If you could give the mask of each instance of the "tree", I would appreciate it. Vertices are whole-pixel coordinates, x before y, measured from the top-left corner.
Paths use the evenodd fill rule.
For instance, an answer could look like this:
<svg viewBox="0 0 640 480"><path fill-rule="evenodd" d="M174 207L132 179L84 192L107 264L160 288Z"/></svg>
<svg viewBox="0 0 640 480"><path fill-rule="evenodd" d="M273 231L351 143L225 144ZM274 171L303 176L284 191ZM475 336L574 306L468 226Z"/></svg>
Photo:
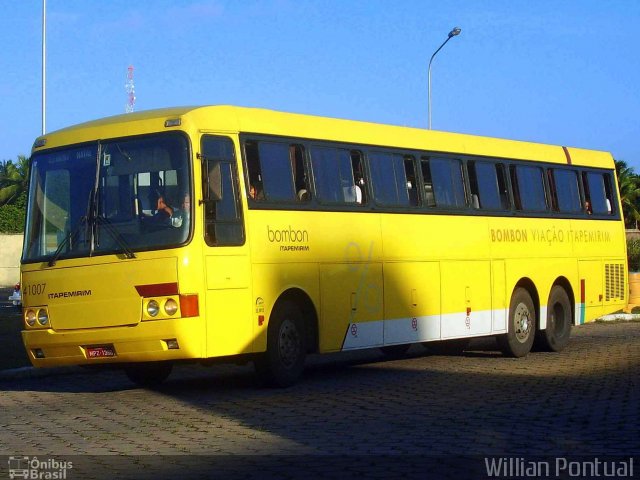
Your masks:
<svg viewBox="0 0 640 480"><path fill-rule="evenodd" d="M0 232L7 233L20 233L24 230L24 226L28 180L28 175L29 165L27 157L19 155L16 163L10 160L6 161L0 161Z"/></svg>
<svg viewBox="0 0 640 480"><path fill-rule="evenodd" d="M620 198L626 227L636 228L640 219L640 209L639 205L640 199L640 177L634 173L633 168L628 166L626 162L622 160L615 160L615 165L619 188Z"/></svg>
<svg viewBox="0 0 640 480"><path fill-rule="evenodd" d="M12 160L4 161L0 161L0 206L13 204L19 199L22 194L26 193L28 184L28 180L29 162L27 156L19 155L16 164Z"/></svg>

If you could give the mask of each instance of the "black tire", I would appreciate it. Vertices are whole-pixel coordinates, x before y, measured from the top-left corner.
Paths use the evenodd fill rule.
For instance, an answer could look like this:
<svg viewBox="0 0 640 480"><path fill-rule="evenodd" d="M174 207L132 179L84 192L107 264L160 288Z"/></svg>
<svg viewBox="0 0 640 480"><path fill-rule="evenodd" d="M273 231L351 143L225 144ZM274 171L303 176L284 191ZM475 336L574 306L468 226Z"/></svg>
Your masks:
<svg viewBox="0 0 640 480"><path fill-rule="evenodd" d="M127 365L124 368L125 373L132 382L143 387L155 387L163 383L168 377L172 371L173 365L171 362L162 361L160 362L151 362L135 363Z"/></svg>
<svg viewBox="0 0 640 480"><path fill-rule="evenodd" d="M533 345L535 339L536 319L536 314L534 305L530 295L526 289L517 287L512 296L509 311L509 315L506 334L497 337L500 348L504 355L518 358L526 356L530 351Z"/></svg>
<svg viewBox="0 0 640 480"><path fill-rule="evenodd" d="M295 383L303 372L306 353L306 336L305 325L301 311L294 303L285 301L274 308L269 324L267 336L267 351L257 357L254 362L255 368L260 381L264 381L267 385L275 387L287 387Z"/></svg>
<svg viewBox="0 0 640 480"><path fill-rule="evenodd" d="M568 344L570 337L572 322L572 308L571 303L567 294L563 287L555 284L550 293L547 308L547 321L546 328L538 332L537 339L537 343L541 349L554 352L558 352L564 349Z"/></svg>
<svg viewBox="0 0 640 480"><path fill-rule="evenodd" d="M469 346L470 340L466 338L462 338L458 339L446 340L441 341L427 342L423 343L424 347L432 354L437 355L459 355Z"/></svg>
<svg viewBox="0 0 640 480"><path fill-rule="evenodd" d="M398 344L396 345L392 345L380 347L381 352L385 355L389 357L394 358L401 357L406 354L412 344Z"/></svg>

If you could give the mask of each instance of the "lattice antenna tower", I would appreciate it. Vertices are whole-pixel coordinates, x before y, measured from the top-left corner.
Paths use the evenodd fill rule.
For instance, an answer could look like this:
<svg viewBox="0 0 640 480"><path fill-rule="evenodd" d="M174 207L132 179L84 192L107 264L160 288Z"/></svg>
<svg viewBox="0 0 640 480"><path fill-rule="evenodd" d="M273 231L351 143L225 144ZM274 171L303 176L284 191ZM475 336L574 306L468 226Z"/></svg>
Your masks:
<svg viewBox="0 0 640 480"><path fill-rule="evenodd" d="M130 65L127 70L127 81L125 85L125 89L127 93L128 100L125 109L125 113L130 113L134 111L135 102L136 98L135 94L134 77L134 69L133 65Z"/></svg>

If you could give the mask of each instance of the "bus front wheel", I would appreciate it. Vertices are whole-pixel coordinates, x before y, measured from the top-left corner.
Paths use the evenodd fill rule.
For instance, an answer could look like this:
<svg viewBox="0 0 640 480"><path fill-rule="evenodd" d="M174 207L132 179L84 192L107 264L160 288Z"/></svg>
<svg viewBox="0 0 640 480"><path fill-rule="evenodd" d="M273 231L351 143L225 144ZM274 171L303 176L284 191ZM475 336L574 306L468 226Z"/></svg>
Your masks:
<svg viewBox="0 0 640 480"><path fill-rule="evenodd" d="M536 320L535 308L530 295L526 289L522 288L517 288L514 292L510 303L507 333L503 335L498 336L498 343L503 353L508 356L517 357L523 357L527 355L532 348L535 336Z"/></svg>
<svg viewBox="0 0 640 480"><path fill-rule="evenodd" d="M143 387L154 387L159 385L166 380L172 371L173 365L171 362L159 361L161 362L151 362L135 363L127 365L124 368L125 373L132 382Z"/></svg>
<svg viewBox="0 0 640 480"><path fill-rule="evenodd" d="M305 331L303 317L300 309L294 303L286 301L276 305L269 323L267 338L267 351L257 357L254 363L258 377L269 385L276 387L286 387L295 383L302 374L306 353Z"/></svg>
<svg viewBox="0 0 640 480"><path fill-rule="evenodd" d="M572 320L572 312L571 303L564 288L556 284L551 290L548 302L547 313L547 324L545 330L541 330L538 335L539 346L548 351L557 352L561 351L567 346L570 337Z"/></svg>

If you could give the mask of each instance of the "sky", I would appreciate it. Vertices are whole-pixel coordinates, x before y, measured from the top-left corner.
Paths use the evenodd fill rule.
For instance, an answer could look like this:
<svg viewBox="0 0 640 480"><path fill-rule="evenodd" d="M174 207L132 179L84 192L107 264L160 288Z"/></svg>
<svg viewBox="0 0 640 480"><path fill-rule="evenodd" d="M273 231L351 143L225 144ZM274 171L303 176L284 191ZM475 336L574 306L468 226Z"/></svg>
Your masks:
<svg viewBox="0 0 640 480"><path fill-rule="evenodd" d="M640 172L640 0L244 0L47 0L46 131L51 131L93 119L125 113L127 68L133 64L136 95L135 111L174 106L228 104L424 128L428 125L427 67L430 58L453 27L460 27L462 34L451 39L437 55L432 64L432 129L609 151ZM0 0L0 161L29 155L33 140L41 133L42 0Z"/></svg>

